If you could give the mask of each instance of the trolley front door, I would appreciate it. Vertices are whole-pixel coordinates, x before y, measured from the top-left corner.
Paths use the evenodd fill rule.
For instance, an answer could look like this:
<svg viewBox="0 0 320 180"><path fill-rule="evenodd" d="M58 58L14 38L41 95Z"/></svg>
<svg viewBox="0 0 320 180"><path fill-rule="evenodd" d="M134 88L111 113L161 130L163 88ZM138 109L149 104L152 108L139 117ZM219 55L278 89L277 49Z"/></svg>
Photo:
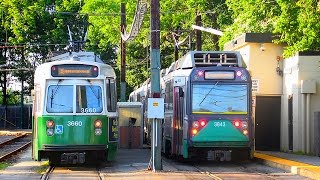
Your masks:
<svg viewBox="0 0 320 180"><path fill-rule="evenodd" d="M179 155L181 151L183 135L182 127L183 125L183 91L181 87L175 87L174 90L174 104L173 123L173 139L172 150L173 154L175 154Z"/></svg>

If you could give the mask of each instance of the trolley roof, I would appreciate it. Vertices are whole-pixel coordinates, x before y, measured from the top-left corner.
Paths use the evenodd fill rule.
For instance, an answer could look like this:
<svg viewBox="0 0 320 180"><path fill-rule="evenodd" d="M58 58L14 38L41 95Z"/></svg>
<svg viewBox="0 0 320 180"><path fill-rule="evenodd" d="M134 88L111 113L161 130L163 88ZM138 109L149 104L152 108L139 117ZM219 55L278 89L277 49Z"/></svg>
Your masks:
<svg viewBox="0 0 320 180"><path fill-rule="evenodd" d="M175 69L183 69L195 67L218 66L226 66L239 67L243 67L243 65L242 58L240 53L236 51L190 51L185 55L178 60L175 65Z"/></svg>

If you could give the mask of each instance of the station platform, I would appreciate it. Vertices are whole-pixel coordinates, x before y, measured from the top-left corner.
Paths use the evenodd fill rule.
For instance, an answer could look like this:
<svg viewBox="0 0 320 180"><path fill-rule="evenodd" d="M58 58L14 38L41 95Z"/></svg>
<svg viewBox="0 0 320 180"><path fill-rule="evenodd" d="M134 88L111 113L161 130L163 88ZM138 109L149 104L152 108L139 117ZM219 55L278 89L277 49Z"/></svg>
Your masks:
<svg viewBox="0 0 320 180"><path fill-rule="evenodd" d="M259 161L269 166L278 168L283 169L290 172L294 174L296 174L313 179L320 179L320 157L314 156L302 155L291 153L282 152L274 151L256 151L254 155L255 158Z"/></svg>
<svg viewBox="0 0 320 180"><path fill-rule="evenodd" d="M10 136L24 134L24 133L31 134L32 132L32 130L30 129L19 129L15 130L0 130L0 136Z"/></svg>

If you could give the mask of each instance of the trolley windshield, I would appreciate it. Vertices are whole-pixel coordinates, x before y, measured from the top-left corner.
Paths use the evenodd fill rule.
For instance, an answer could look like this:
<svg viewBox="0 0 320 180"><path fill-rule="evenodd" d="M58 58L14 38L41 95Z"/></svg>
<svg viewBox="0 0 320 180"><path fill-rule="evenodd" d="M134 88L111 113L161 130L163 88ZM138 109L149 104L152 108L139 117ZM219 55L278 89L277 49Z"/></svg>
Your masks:
<svg viewBox="0 0 320 180"><path fill-rule="evenodd" d="M223 84L215 83L217 84L194 84L192 87L192 113L195 114L248 114L248 89L247 85L242 85L244 84L239 85Z"/></svg>
<svg viewBox="0 0 320 180"><path fill-rule="evenodd" d="M77 86L69 85L50 85L48 88L46 109L48 113L73 113L74 109L74 104L76 105L76 113L98 113L102 112L103 108L102 99L102 94L101 87L96 85L75 85ZM74 103L74 98L76 102ZM75 93L75 97L73 94ZM75 87L75 91L74 90Z"/></svg>

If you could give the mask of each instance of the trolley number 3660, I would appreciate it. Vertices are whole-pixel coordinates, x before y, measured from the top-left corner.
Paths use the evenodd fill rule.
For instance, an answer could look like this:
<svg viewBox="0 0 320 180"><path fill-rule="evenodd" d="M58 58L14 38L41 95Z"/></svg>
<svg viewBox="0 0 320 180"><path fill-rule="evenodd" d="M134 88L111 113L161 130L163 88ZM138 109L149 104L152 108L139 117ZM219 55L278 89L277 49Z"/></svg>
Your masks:
<svg viewBox="0 0 320 180"><path fill-rule="evenodd" d="M82 121L68 121L67 124L67 126L82 126Z"/></svg>

